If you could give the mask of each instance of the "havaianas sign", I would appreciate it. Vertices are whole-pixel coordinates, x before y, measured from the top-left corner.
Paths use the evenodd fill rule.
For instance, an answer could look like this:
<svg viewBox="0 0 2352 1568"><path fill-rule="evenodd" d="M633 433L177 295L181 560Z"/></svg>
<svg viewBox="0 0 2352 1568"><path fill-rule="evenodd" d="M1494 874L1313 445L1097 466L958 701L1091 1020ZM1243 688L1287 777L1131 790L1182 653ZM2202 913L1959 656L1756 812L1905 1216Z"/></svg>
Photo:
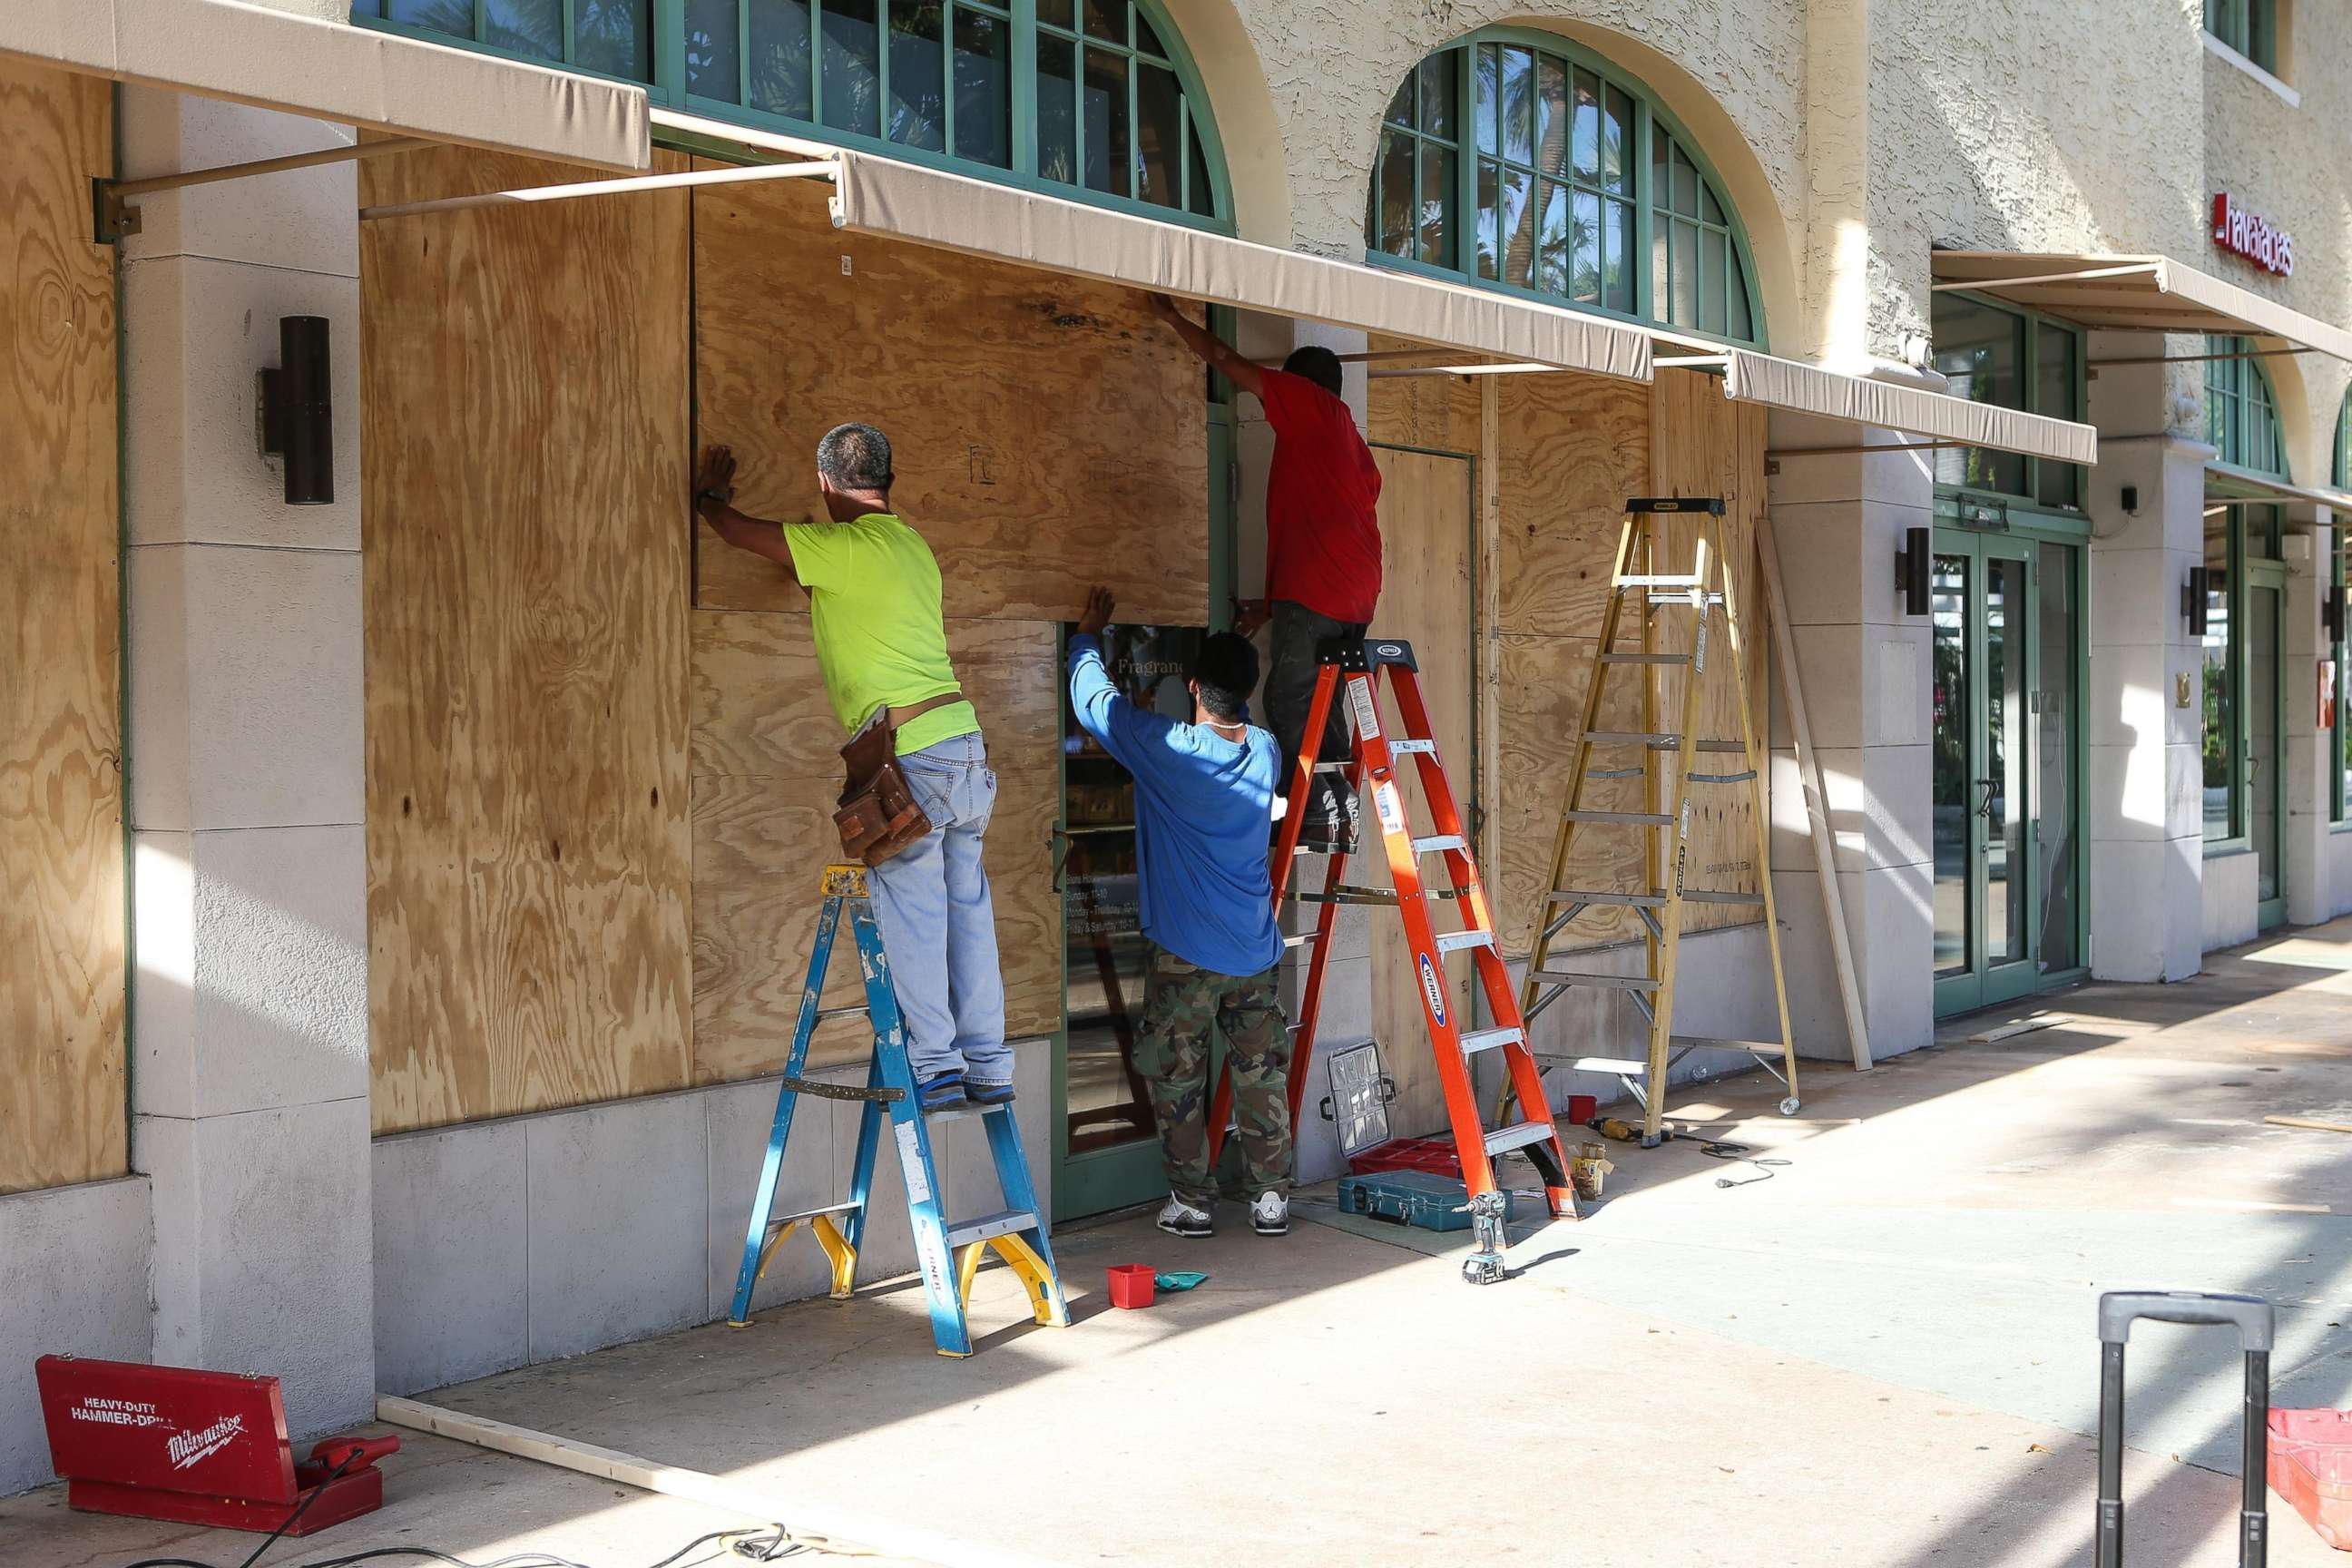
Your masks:
<svg viewBox="0 0 2352 1568"><path fill-rule="evenodd" d="M2212 201L2212 239L2217 247L2230 251L2280 277L2291 277L2295 269L2293 236L2273 226L2268 220L2239 205L2228 192L2218 192Z"/></svg>

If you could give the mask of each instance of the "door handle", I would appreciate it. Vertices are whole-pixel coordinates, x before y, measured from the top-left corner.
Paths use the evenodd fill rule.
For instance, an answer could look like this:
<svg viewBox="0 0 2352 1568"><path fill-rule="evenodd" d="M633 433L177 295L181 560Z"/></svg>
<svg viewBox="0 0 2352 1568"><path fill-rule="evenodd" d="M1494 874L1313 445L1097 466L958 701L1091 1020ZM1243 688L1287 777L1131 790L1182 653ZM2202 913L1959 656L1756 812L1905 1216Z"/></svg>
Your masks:
<svg viewBox="0 0 2352 1568"><path fill-rule="evenodd" d="M1979 778L1974 781L1982 790L1983 794L1976 809L1976 814L1989 822L1992 819L1990 810L1994 789L1998 786L1999 780L1991 778Z"/></svg>

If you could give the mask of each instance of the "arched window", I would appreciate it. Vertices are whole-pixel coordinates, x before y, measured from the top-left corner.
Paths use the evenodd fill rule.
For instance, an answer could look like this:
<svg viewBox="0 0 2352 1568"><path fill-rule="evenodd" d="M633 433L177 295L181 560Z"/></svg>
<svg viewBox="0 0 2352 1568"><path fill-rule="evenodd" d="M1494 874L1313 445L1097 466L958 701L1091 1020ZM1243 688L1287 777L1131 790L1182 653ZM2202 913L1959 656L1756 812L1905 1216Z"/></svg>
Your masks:
<svg viewBox="0 0 2352 1568"><path fill-rule="evenodd" d="M1551 35L1495 28L1434 53L1409 73L1390 101L1373 174L1366 220L1366 246L1375 260L1445 273L1580 308L1741 342L1762 343L1765 334L1748 245L1737 216L1695 143L1636 79Z"/></svg>
<svg viewBox="0 0 2352 1568"><path fill-rule="evenodd" d="M646 84L655 100L677 109L944 163L1014 184L1228 230L1232 225L1221 150L1189 55L1155 0L352 0L354 20Z"/></svg>
<svg viewBox="0 0 2352 1568"><path fill-rule="evenodd" d="M2220 460L2226 464L2283 478L2288 477L2287 458L2272 383L2260 360L2252 357L2216 357L2208 360L2205 383L2209 439L2220 451ZM2252 341L2242 336L2209 337L2207 353L2216 356L2251 356L2255 349Z"/></svg>

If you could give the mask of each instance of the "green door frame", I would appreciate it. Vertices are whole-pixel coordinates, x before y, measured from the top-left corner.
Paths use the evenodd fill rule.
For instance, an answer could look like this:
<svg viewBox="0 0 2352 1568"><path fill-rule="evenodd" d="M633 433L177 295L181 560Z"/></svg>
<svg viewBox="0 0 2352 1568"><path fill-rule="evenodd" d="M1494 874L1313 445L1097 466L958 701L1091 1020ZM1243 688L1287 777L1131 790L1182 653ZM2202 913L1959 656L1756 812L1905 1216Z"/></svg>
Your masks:
<svg viewBox="0 0 2352 1568"><path fill-rule="evenodd" d="M2238 676L2240 711L2247 716L2241 731L2245 784L2247 847L2259 858L2262 847L2253 826L2256 790L2267 791L2274 836L2274 897L2260 899L2259 859L2257 869L2257 930L2268 931L2285 923L2284 862L2287 848L2285 775L2283 763L2287 678L2284 652L2288 568L2283 561L2254 557L2250 550L2242 563L2242 603L2250 611L2239 624L2246 627L2249 639ZM2253 595L2263 591L2276 595L2276 610L2271 620L2272 710L2268 716L2271 742L2268 757L2256 755L2253 708L2253 667L2259 653L2250 641L2254 620L2250 612Z"/></svg>

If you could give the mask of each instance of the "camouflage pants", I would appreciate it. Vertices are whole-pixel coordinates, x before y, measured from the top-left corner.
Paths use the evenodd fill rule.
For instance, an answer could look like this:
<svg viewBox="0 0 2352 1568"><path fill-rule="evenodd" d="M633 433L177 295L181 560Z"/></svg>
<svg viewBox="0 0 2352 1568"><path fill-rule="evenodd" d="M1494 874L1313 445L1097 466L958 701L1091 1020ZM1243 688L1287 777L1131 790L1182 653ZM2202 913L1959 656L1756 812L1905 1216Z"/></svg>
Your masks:
<svg viewBox="0 0 2352 1568"><path fill-rule="evenodd" d="M1213 1087L1210 1079L1213 1032L1222 1032L1233 1080L1234 1117L1250 1195L1268 1189L1288 1191L1294 1165L1286 1084L1291 1045L1276 994L1276 969L1244 978L1205 971L1155 945L1150 949L1144 1016L1133 1049L1133 1063L1148 1084L1172 1193L1204 1209L1218 1196L1210 1161L1206 1109Z"/></svg>

